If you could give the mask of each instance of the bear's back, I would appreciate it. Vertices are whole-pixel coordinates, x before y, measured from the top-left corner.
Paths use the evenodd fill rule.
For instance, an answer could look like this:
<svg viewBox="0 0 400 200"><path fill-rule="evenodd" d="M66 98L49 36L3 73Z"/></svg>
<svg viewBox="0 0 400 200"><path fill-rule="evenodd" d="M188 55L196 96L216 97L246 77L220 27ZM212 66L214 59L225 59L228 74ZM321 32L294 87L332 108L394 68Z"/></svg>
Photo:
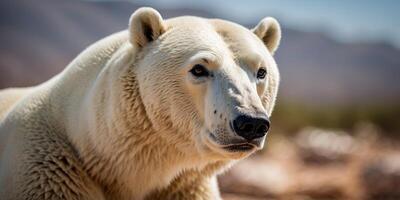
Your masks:
<svg viewBox="0 0 400 200"><path fill-rule="evenodd" d="M0 121L4 118L6 114L16 103L19 100L26 94L30 91L29 88L10 88L8 89L0 90Z"/></svg>

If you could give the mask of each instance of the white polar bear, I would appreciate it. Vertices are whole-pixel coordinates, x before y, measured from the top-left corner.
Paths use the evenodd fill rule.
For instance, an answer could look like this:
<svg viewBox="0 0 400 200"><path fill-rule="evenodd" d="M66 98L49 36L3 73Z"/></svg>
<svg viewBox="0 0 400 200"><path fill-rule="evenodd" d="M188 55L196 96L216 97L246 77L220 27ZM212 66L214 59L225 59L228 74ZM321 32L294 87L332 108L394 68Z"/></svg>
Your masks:
<svg viewBox="0 0 400 200"><path fill-rule="evenodd" d="M92 45L71 62L65 70L50 80L36 87L0 91L0 194L1 199L211 199L220 199L215 176L235 161L263 147L265 136L269 126L268 117L272 111L277 93L279 78L278 70L272 55L277 48L280 38L279 24L272 18L265 18L252 30L224 20L193 17L180 17L164 20L156 10L142 7L131 16L129 30L114 34Z"/></svg>

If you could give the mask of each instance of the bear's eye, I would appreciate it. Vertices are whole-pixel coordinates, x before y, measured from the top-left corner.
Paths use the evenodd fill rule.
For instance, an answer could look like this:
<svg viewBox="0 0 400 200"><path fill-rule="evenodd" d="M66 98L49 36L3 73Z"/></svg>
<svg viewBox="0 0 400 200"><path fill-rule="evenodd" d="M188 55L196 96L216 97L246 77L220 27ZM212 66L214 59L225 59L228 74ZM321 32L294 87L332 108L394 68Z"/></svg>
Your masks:
<svg viewBox="0 0 400 200"><path fill-rule="evenodd" d="M260 79L264 79L267 73L266 69L264 68L260 68L257 73L257 78Z"/></svg>
<svg viewBox="0 0 400 200"><path fill-rule="evenodd" d="M197 64L195 65L194 65L192 69L190 71L194 76L199 77L205 77L209 76L209 72L208 71L203 65Z"/></svg>

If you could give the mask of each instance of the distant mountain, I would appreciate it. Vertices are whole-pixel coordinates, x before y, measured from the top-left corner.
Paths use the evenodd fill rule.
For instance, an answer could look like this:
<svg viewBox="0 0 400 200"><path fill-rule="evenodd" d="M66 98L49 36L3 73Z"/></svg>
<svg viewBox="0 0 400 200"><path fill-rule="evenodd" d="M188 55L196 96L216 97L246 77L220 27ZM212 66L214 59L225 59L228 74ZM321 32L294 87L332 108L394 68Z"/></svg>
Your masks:
<svg viewBox="0 0 400 200"><path fill-rule="evenodd" d="M280 68L282 76L282 90L284 97L297 100L305 100L314 103L366 103L399 102L400 98L400 50L386 44L376 43L363 44L347 43L342 43L332 40L322 33L306 33L285 29L281 47L277 53L276 58Z"/></svg>
<svg viewBox="0 0 400 200"><path fill-rule="evenodd" d="M130 14L141 5L125 2L95 2L71 0L42 0L38 1L18 0L0 1L0 89L12 86L27 86L43 82L62 70L74 57L86 47L97 40L110 34L126 28ZM394 101L400 100L400 50L389 45L377 43L363 44L338 43L322 33L308 33L284 28L281 46L276 55L282 78L281 93L282 99L290 99L294 101L303 101L311 104L338 103L368 103ZM182 15L193 15L207 17L225 17L195 9L169 9L157 8L162 14L166 18ZM258 22L251 22L252 26Z"/></svg>

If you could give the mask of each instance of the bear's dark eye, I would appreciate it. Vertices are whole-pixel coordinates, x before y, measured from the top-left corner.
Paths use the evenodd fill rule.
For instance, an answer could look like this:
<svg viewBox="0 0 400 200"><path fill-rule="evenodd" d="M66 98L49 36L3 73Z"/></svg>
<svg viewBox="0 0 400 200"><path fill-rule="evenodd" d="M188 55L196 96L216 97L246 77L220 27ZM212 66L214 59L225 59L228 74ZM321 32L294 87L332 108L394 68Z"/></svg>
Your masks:
<svg viewBox="0 0 400 200"><path fill-rule="evenodd" d="M257 73L257 78L260 79L264 79L267 73L266 69L264 68L260 68Z"/></svg>
<svg viewBox="0 0 400 200"><path fill-rule="evenodd" d="M209 72L208 71L203 65L197 64L195 65L194 65L192 69L190 71L194 76L199 77L205 77L209 76Z"/></svg>

